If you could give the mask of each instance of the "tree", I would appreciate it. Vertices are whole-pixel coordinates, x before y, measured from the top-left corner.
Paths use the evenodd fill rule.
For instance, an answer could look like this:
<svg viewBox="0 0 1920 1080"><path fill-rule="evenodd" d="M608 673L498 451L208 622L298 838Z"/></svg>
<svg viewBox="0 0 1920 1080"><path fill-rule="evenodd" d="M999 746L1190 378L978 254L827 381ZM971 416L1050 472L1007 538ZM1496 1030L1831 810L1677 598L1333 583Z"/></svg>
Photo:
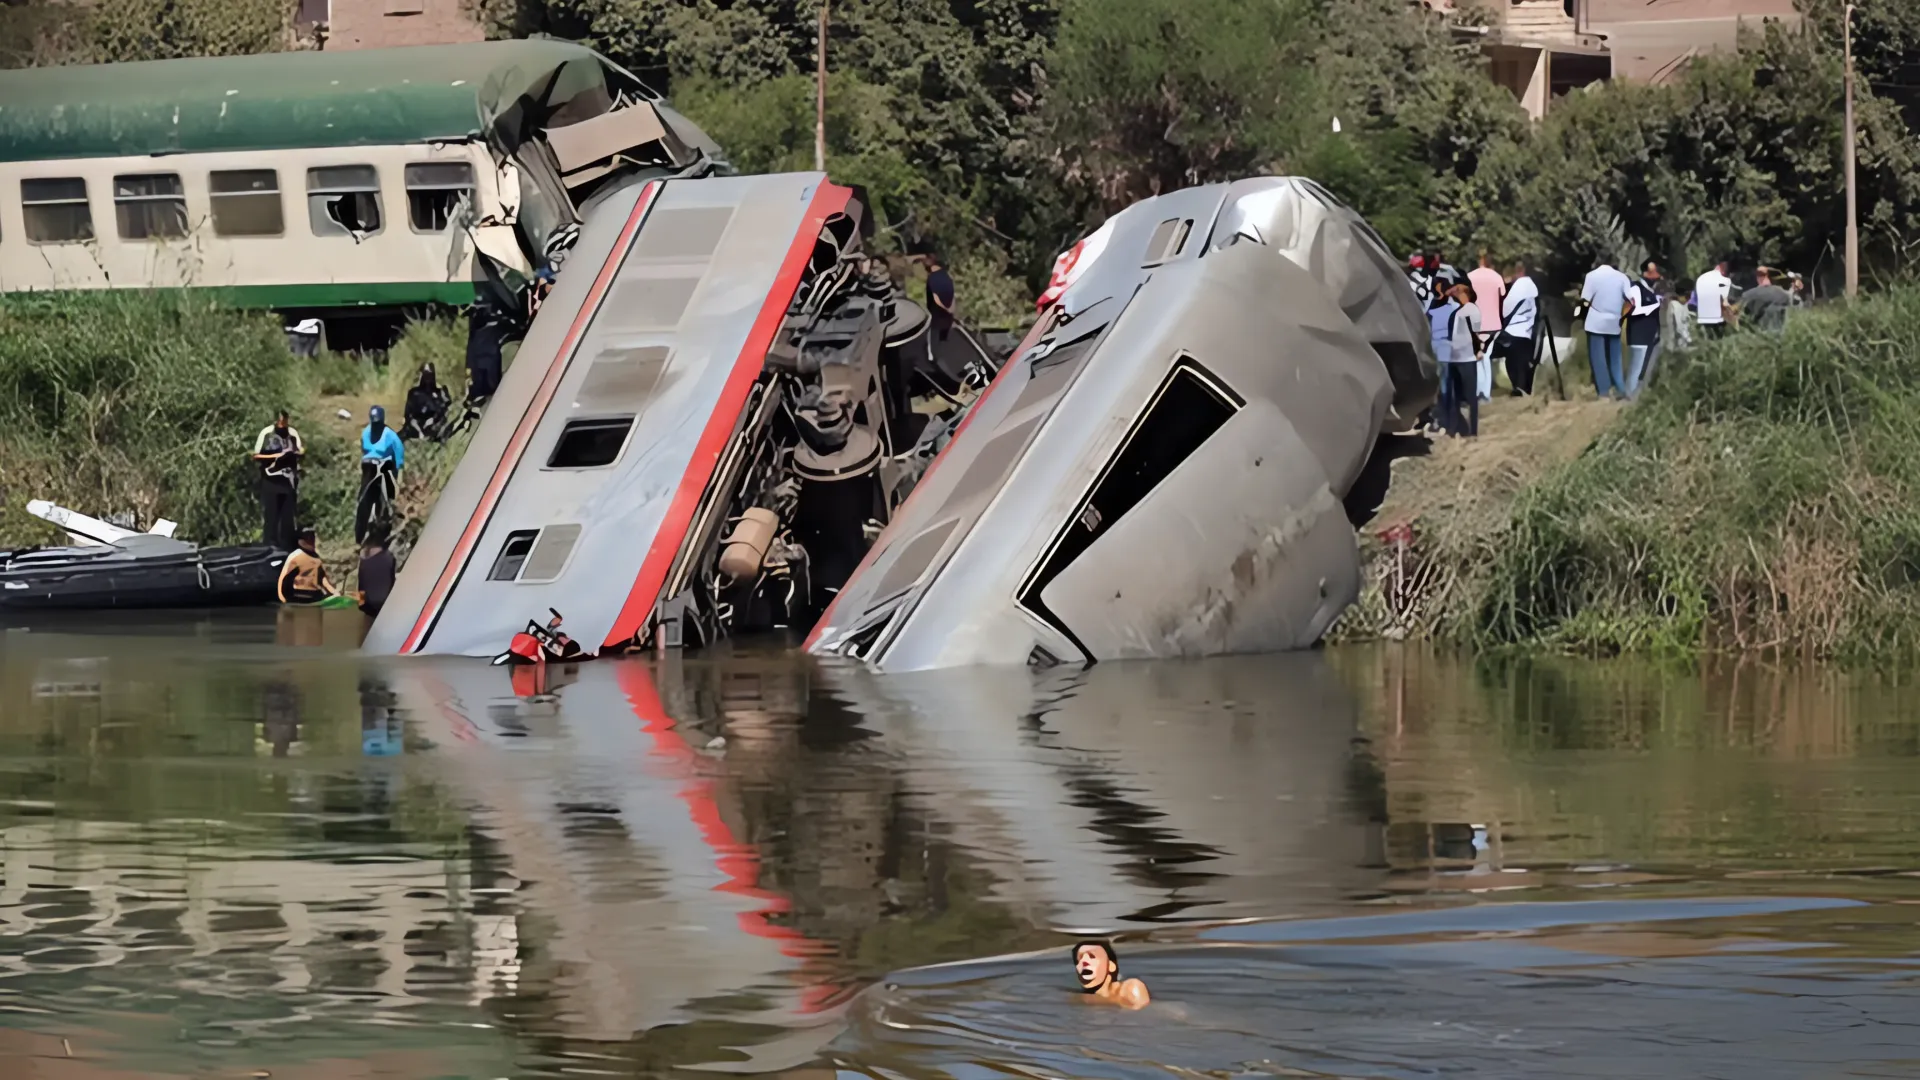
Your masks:
<svg viewBox="0 0 1920 1080"><path fill-rule="evenodd" d="M865 185L881 220L881 247L943 246L974 296L986 291L966 279L1040 265L1054 254L1052 232L1032 211L1046 201L1033 139L1047 56L1054 38L1058 0L832 0L828 140L830 170L840 181ZM549 33L585 41L666 93L722 144L742 170L811 168L816 0L478 0L479 10L496 36Z"/></svg>
<svg viewBox="0 0 1920 1080"><path fill-rule="evenodd" d="M80 63L96 63L271 52L290 47L296 0L113 0L107 3L84 4L55 0L27 0L0 6L0 66L19 67Z"/></svg>
<svg viewBox="0 0 1920 1080"><path fill-rule="evenodd" d="M1859 75L1870 91L1901 108L1909 126L1920 128L1920 7L1909 0L1854 0L1854 47ZM1847 0L1799 0L1798 5L1810 26L1830 52L1842 51L1842 19Z"/></svg>
<svg viewBox="0 0 1920 1080"><path fill-rule="evenodd" d="M1050 152L1062 181L1087 193L1101 211L1110 212L1159 193L1280 166L1331 128L1332 110L1310 68L1318 39L1318 20L1311 0L1067 0L1052 70L1048 105Z"/></svg>
<svg viewBox="0 0 1920 1080"><path fill-rule="evenodd" d="M1061 181L1095 217L1161 191L1271 171L1311 175L1366 215L1392 246L1403 250L1452 235L1434 214L1454 204L1456 190L1476 173L1485 148L1525 135L1525 119L1512 97L1486 79L1473 46L1457 44L1450 21L1392 0L1068 0L1054 61L1049 104L1051 146Z"/></svg>
<svg viewBox="0 0 1920 1080"><path fill-rule="evenodd" d="M259 53L282 50L288 46L297 0L117 0L93 6L90 23L94 62L108 62Z"/></svg>
<svg viewBox="0 0 1920 1080"><path fill-rule="evenodd" d="M1845 210L1840 164L1840 62L1818 35L1774 27L1746 38L1738 52L1698 59L1672 86L1611 83L1565 97L1527 137L1493 146L1460 196L1453 215L1463 236L1478 237L1500 251L1536 253L1550 275L1567 281L1619 246L1609 224L1617 216L1627 237L1682 274L1699 272L1722 253L1814 271L1831 268ZM1867 94L1859 99L1862 226L1870 254L1883 266L1898 262L1914 236L1920 204L1920 149L1890 104Z"/></svg>

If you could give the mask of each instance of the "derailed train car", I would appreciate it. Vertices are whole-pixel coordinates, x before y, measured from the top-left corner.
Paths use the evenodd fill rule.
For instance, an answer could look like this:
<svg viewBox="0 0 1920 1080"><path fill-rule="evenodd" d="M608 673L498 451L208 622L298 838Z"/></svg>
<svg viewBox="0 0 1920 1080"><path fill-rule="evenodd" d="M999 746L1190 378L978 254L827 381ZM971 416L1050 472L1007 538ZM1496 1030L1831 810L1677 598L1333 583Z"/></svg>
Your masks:
<svg viewBox="0 0 1920 1080"><path fill-rule="evenodd" d="M590 213L560 282L542 310L366 641L369 650L484 655L500 651L528 617L559 609L573 638L594 650L703 644L739 632L810 625L905 495L911 477L898 452L911 411L894 395L902 349L923 334L928 319L862 251L864 210L854 191L813 174L658 181L616 194Z"/></svg>
<svg viewBox="0 0 1920 1080"><path fill-rule="evenodd" d="M1353 509L1346 505L1384 433L1409 430L1438 389L1425 318L1386 247L1358 216L1308 179L1262 178L1183 191L1131 206L1061 258L1031 341L968 413L942 454L808 640L811 651L857 657L888 671L974 664L1036 664L1276 650L1311 646L1358 594L1359 568Z"/></svg>
<svg viewBox="0 0 1920 1080"><path fill-rule="evenodd" d="M810 629L809 648L903 669L979 663L1040 663L1285 648L1312 644L1358 591L1356 538L1343 505L1383 432L1410 428L1437 385L1423 317L1387 249L1359 218L1307 180L1270 178L1192 189L1130 207L1062 258L1037 327L980 398L916 430L907 383L926 318L861 251L863 209L856 192L807 175L660 181L610 200L589 216L574 254L367 641L374 651L494 654L529 616L560 609L576 639L601 651L698 644L764 628Z"/></svg>

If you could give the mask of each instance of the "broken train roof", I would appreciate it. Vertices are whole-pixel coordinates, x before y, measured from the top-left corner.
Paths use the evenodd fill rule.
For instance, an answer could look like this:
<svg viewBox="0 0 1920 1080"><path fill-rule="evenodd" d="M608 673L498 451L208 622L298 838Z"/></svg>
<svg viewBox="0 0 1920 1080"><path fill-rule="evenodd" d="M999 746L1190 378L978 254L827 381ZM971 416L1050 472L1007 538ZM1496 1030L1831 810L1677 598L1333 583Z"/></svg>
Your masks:
<svg viewBox="0 0 1920 1080"><path fill-rule="evenodd" d="M334 52L310 51L0 71L0 161L407 143L470 138L524 95L545 95L554 105L591 92L606 108L611 83L639 85L638 80L587 47L551 38Z"/></svg>

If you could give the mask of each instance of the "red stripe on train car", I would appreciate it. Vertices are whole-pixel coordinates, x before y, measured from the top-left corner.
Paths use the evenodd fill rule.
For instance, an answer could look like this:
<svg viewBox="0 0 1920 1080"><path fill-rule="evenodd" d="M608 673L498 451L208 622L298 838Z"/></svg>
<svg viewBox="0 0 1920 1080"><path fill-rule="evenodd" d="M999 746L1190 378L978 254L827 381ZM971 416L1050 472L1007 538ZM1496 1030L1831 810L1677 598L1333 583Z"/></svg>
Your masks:
<svg viewBox="0 0 1920 1080"><path fill-rule="evenodd" d="M664 183L653 180L644 188L527 407L471 517L401 649L402 654L416 651L430 634L446 600L462 574L509 481L597 312L616 274L631 249L635 238Z"/></svg>

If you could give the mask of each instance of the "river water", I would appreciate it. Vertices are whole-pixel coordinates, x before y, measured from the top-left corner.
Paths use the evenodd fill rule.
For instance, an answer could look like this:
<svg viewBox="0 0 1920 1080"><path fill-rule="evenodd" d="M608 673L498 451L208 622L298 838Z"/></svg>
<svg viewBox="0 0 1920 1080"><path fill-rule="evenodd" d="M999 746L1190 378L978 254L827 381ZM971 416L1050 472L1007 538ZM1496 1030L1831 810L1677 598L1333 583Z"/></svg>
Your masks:
<svg viewBox="0 0 1920 1080"><path fill-rule="evenodd" d="M1040 673L971 671L884 678L775 651L581 666L542 686L468 660L372 661L352 654L357 615L301 614L113 625L113 632L10 631L0 641L0 1073L9 1080L260 1077L303 1080L708 1075L715 1071L894 1080L905 1077L1911 1077L1920 1074L1920 708L1898 680L1738 663L1688 670L1555 659L1494 661L1401 647ZM1124 971L1147 980L1156 1002L1137 1014L1091 1005L1073 993L1066 946L1091 933L1117 935Z"/></svg>

